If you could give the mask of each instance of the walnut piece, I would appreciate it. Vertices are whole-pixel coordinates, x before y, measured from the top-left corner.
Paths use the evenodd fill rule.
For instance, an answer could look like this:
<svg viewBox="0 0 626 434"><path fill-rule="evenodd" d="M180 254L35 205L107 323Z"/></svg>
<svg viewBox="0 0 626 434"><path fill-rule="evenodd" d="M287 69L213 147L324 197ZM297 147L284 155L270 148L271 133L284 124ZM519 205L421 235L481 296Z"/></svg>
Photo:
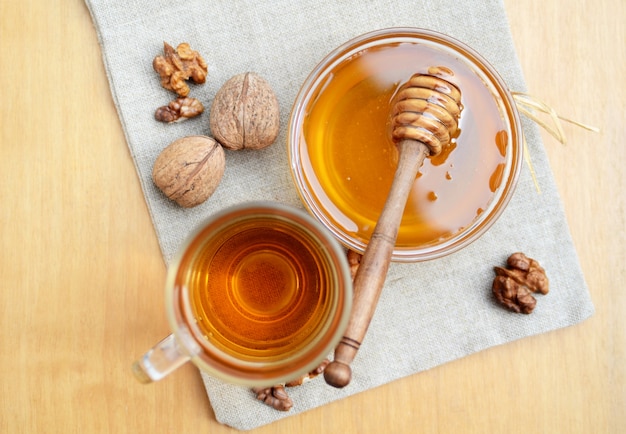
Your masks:
<svg viewBox="0 0 626 434"><path fill-rule="evenodd" d="M275 141L279 131L279 105L276 95L267 81L257 74L252 72L247 72L232 77L220 88L213 101L210 113L210 127L212 134L221 145L232 150L265 148Z"/></svg>
<svg viewBox="0 0 626 434"><path fill-rule="evenodd" d="M196 51L191 49L189 43L182 43L178 45L176 49L164 42L164 55L155 57L153 61L153 68L159 75L161 79L161 84L164 88L175 92L182 97L188 96L190 89L186 82L190 79L197 84L201 84L205 82L208 70L208 66L200 54Z"/></svg>
<svg viewBox="0 0 626 434"><path fill-rule="evenodd" d="M293 407L293 402L285 390L285 386L281 385L277 385L266 388L252 388L253 392L256 393L257 399L274 408L280 411L288 411Z"/></svg>
<svg viewBox="0 0 626 434"><path fill-rule="evenodd" d="M493 294L498 302L510 310L519 313L530 314L534 309L536 305L536 300L532 293L548 294L549 290L549 281L544 270L537 261L520 252L516 252L507 259L507 268L497 267L493 267L496 274L492 287Z"/></svg>
<svg viewBox="0 0 626 434"><path fill-rule="evenodd" d="M155 119L161 122L169 123L176 122L180 122L199 115L204 111L204 107L200 101L195 98L187 97L182 98L178 98L172 101L166 106L159 107L155 113Z"/></svg>
<svg viewBox="0 0 626 434"><path fill-rule="evenodd" d="M298 378L283 385L282 384L264 388L253 388L252 390L256 395L257 399L274 408L280 411L289 411L293 405L293 401L286 392L285 387L296 387L304 384L314 378L323 373L326 367L330 362L327 358L322 363L312 371Z"/></svg>
<svg viewBox="0 0 626 434"><path fill-rule="evenodd" d="M195 206L203 202L210 197L219 185L225 169L225 157L224 150L214 139L204 136L189 136L176 140L164 149L155 161L152 173L154 183L167 197L175 201L181 206L187 208Z"/></svg>

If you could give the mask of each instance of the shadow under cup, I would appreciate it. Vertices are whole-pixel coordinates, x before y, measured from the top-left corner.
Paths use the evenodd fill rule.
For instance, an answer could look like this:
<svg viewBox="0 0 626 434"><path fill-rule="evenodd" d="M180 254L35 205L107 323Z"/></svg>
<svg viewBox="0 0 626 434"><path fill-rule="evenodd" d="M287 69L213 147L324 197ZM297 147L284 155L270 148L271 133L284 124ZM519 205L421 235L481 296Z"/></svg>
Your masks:
<svg viewBox="0 0 626 434"><path fill-rule="evenodd" d="M190 236L170 265L166 285L167 314L177 344L201 370L224 381L251 386L265 386L292 380L314 369L336 346L347 324L352 301L352 285L344 250L325 228L304 212L276 203L254 202L230 208L213 216L199 229Z"/></svg>

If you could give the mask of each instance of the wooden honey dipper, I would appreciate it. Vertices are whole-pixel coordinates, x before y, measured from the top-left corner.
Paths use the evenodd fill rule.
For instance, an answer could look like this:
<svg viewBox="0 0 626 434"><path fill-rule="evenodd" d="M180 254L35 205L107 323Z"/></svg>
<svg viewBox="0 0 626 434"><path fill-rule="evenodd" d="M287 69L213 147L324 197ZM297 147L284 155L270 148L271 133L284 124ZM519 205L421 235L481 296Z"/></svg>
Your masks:
<svg viewBox="0 0 626 434"><path fill-rule="evenodd" d="M334 359L325 369L324 378L329 385L339 388L345 387L351 380L352 373L350 365L359 349L375 310L387 274L406 202L418 171L427 155L438 155L457 133L459 117L462 109L460 90L446 79L455 75L449 68L439 66L429 68L426 74L416 73L399 90L393 98L392 121L392 138L399 150L399 161L387 199L361 261L354 279L354 296L352 312L345 334L335 350Z"/></svg>

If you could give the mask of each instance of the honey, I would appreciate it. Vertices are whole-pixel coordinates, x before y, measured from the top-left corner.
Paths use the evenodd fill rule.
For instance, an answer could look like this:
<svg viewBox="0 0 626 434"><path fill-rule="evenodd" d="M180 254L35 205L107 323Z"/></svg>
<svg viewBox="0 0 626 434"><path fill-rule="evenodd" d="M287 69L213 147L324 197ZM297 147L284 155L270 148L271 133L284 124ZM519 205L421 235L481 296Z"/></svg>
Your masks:
<svg viewBox="0 0 626 434"><path fill-rule="evenodd" d="M245 222L227 226L198 249L194 257L189 258L185 273L178 276L178 285L188 287L193 318L201 335L200 343L216 348L240 360L271 360L286 357L304 347L320 333L329 316L336 298L332 285L337 285L318 241L302 230L298 230L288 222L260 216Z"/></svg>
<svg viewBox="0 0 626 434"><path fill-rule="evenodd" d="M492 208L511 172L513 148L508 113L504 113L493 85L489 84L487 74L476 67L469 67L467 60L431 43L406 41L372 44L334 63L319 80L301 107L302 118L296 144L305 202L344 243L360 247L366 245L373 231L390 189L398 160L398 151L390 136L390 114L394 92L416 72L425 72L431 66L445 66L456 74L449 80L461 90L463 108L459 122L459 132L439 156L427 158L417 176L409 196L396 243L396 249L417 249L445 242L475 224L484 211Z"/></svg>

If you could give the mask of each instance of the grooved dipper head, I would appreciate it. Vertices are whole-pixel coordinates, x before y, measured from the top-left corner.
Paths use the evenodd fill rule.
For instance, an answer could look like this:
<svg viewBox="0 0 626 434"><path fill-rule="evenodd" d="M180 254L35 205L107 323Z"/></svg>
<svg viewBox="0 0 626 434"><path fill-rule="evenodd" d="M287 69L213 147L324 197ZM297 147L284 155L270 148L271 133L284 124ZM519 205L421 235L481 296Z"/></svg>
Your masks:
<svg viewBox="0 0 626 434"><path fill-rule="evenodd" d="M447 145L458 129L458 122L462 108L460 90L446 79L455 75L452 71L445 67L429 67L427 74L416 73L400 89L395 96L392 112L392 138L395 143L405 140L414 140L419 141L427 145L430 151L430 155L436 155L440 153L443 147Z"/></svg>

